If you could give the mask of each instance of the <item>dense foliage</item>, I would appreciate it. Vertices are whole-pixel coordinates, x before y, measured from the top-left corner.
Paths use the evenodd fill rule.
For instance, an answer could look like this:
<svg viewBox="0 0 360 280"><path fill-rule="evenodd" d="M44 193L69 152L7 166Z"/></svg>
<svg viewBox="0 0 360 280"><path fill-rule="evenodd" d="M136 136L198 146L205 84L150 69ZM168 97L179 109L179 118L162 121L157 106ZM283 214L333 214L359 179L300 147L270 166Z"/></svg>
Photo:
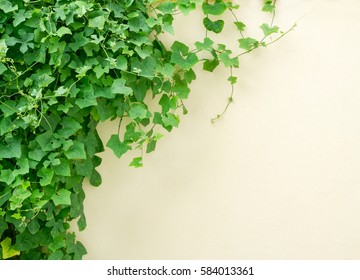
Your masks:
<svg viewBox="0 0 360 280"><path fill-rule="evenodd" d="M101 159L97 154L105 150L96 130L98 122L118 119L119 127L106 144L119 158L129 150L138 149L140 154L129 165L137 167L142 166L143 152L152 152L162 135L154 131L155 126L170 131L179 125L178 109L187 112L182 100L188 97L190 90L189 85L196 77L192 67L201 62L204 70L213 71L219 64L231 69L239 66L239 56L261 46L266 46L284 35L273 23L273 15L269 17L271 23L260 26L265 36L259 40L245 36L246 25L237 19L234 12L238 7L230 1L218 0L213 1L183 0L174 1L128 0L73 1L67 0L0 0L0 236L0 259L80 259L87 252L70 228L69 222L76 219L80 231L86 227L83 205L84 197L83 182L86 177L93 186L101 185L101 177L95 168L101 164ZM203 11L204 17L198 28L204 27L206 37L194 43L194 51L179 41L173 42L169 48L164 45L160 37L163 32L173 33L173 16L179 12L186 14L198 7ZM234 22L229 22L237 29L240 53L234 54L223 44L215 43L211 38L212 34L222 32L225 22L220 16L225 12L234 15ZM265 0L262 5L263 11L274 14L275 1ZM265 41L272 33L279 33L278 37L269 42ZM232 86L236 81L236 77L231 74L229 80ZM200 60L197 52L203 52Z"/></svg>

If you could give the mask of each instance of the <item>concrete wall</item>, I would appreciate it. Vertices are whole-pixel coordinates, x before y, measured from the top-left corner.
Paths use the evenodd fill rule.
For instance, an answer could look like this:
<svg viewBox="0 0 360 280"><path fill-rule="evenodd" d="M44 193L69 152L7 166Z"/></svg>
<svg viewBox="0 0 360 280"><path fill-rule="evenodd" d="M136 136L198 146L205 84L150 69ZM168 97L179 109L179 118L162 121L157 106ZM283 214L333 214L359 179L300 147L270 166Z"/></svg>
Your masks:
<svg viewBox="0 0 360 280"><path fill-rule="evenodd" d="M88 249L87 259L360 259L360 58L359 35L360 0L278 0L276 24L286 29L299 20L297 29L267 49L261 49L242 59L239 71L239 83L236 87L235 100L223 119L212 125L209 120L223 109L230 89L226 80L228 73L222 70L212 73L198 72L198 80L193 83L191 96L187 102L189 114L182 118L181 126L160 141L155 152L146 156L142 169L128 168L132 154L119 160L108 150L102 154L104 160L99 170L103 177L103 185L99 188L86 187L87 196L85 205L89 228L77 235ZM255 31L265 18L259 11L261 1L241 0L242 8L238 14ZM179 37L189 42L200 38L204 30L193 30L199 16L195 13L191 18L179 18L176 24ZM104 141L116 130L116 124L107 123L99 127ZM225 40L233 39L231 31L226 31Z"/></svg>

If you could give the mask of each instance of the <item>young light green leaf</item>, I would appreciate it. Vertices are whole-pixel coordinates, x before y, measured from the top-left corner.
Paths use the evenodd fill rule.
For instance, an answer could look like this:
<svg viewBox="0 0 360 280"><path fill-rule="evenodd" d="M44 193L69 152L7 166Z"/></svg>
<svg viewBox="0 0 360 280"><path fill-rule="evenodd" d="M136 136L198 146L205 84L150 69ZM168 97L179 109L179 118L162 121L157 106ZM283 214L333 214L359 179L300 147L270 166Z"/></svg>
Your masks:
<svg viewBox="0 0 360 280"><path fill-rule="evenodd" d="M264 0L262 11L272 13L275 11L275 7L274 2L273 0Z"/></svg>
<svg viewBox="0 0 360 280"><path fill-rule="evenodd" d="M72 33L70 29L66 27L63 26L61 27L57 30L56 35L61 38L63 36L67 34L70 35L72 35Z"/></svg>
<svg viewBox="0 0 360 280"><path fill-rule="evenodd" d="M14 5L14 7L11 2L7 0L0 0L0 10L4 11L4 13L8 13L18 10L18 5Z"/></svg>
<svg viewBox="0 0 360 280"><path fill-rule="evenodd" d="M234 22L234 23L239 31L241 32L244 31L246 26L243 22L237 21L238 22Z"/></svg>
<svg viewBox="0 0 360 280"><path fill-rule="evenodd" d="M213 48L214 40L213 42L210 38L206 37L204 40L204 42L196 42L195 45L196 49L199 50L206 50L211 51Z"/></svg>
<svg viewBox="0 0 360 280"><path fill-rule="evenodd" d="M277 26L270 27L268 24L265 23L260 26L260 28L261 28L263 32L266 37L274 33L278 33L279 31L279 27Z"/></svg>
<svg viewBox="0 0 360 280"><path fill-rule="evenodd" d="M230 57L231 53L231 51L229 50L224 50L218 55L218 59L223 62L223 64L227 67L238 67L239 65L239 61L237 57Z"/></svg>
<svg viewBox="0 0 360 280"><path fill-rule="evenodd" d="M137 168L142 167L143 165L142 161L142 157L136 157L136 159L135 157L129 165L130 166Z"/></svg>
<svg viewBox="0 0 360 280"><path fill-rule="evenodd" d="M2 258L5 259L9 259L15 256L21 255L19 250L15 250L12 245L12 241L11 238L7 237L0 243L2 248Z"/></svg>
<svg viewBox="0 0 360 280"><path fill-rule="evenodd" d="M246 38L242 38L238 40L240 48L245 49L243 50L249 51L253 49L258 47L259 43L256 39L248 37Z"/></svg>

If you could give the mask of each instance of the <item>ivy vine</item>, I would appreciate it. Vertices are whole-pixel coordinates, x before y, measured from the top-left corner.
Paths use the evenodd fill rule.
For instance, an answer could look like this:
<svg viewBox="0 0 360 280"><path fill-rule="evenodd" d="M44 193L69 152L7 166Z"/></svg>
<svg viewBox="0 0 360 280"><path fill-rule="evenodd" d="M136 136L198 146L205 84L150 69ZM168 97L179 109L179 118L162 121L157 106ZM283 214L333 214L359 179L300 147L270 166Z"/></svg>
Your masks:
<svg viewBox="0 0 360 280"><path fill-rule="evenodd" d="M154 151L158 140L162 137L161 130L170 131L179 125L179 113L188 113L184 103L190 92L189 84L197 77L192 67L200 63L205 71L212 71L220 65L230 70L229 80L232 90L226 108L213 121L221 117L232 100L237 79L232 70L239 67L239 58L255 49L270 45L290 31L280 32L274 21L276 0L263 0L262 10L269 13L269 23L262 24L263 37L259 39L246 36L246 25L236 17L236 10L240 7L231 1L219 0L210 1L194 0L161 1L155 0L88 0L0 0L0 238L0 259L81 259L86 250L70 228L69 221L76 220L80 231L86 228L83 203L85 198L83 183L86 177L93 186L101 185L101 177L96 168L102 163L98 154L105 149L97 131L97 124L109 120L119 120L119 127L105 144L120 158L129 150L138 150L138 156L131 161L130 166L142 167L143 154ZM205 38L194 43L194 49L179 41L174 41L169 48L163 43L161 35L165 32L174 33L173 24L174 18L179 12L186 15L194 9L199 9L205 14L199 28L203 25ZM226 22L220 17L226 12L234 18L229 22L237 31L239 48L237 53L211 38L213 34L221 33Z"/></svg>

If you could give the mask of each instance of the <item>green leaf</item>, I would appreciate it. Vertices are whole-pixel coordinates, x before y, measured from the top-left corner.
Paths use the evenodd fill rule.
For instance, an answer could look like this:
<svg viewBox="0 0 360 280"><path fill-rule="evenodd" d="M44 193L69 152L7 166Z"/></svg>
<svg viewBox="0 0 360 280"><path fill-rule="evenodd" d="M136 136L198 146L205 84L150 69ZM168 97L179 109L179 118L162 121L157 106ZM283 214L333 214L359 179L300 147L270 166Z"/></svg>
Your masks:
<svg viewBox="0 0 360 280"><path fill-rule="evenodd" d="M70 29L66 27L63 26L61 27L57 30L56 35L61 38L63 36L67 34L70 35L72 35L72 33Z"/></svg>
<svg viewBox="0 0 360 280"><path fill-rule="evenodd" d="M134 119L138 119L140 120L151 117L151 114L144 104L135 104L131 106L131 108L128 113L130 118Z"/></svg>
<svg viewBox="0 0 360 280"><path fill-rule="evenodd" d="M29 164L29 160L27 158L23 157L24 158L20 158L16 163L16 164L19 168L14 169L14 176L23 175L29 173L29 168L30 168Z"/></svg>
<svg viewBox="0 0 360 280"><path fill-rule="evenodd" d="M0 235L1 237L3 233L7 228L8 230L8 226L3 217L0 216Z"/></svg>
<svg viewBox="0 0 360 280"><path fill-rule="evenodd" d="M106 21L104 16L103 15L99 15L101 16L98 16L94 18L89 19L89 23L88 26L91 27L100 29L100 30L104 29L105 21Z"/></svg>
<svg viewBox="0 0 360 280"><path fill-rule="evenodd" d="M265 23L260 26L260 28L261 28L263 32L266 37L274 33L278 33L279 29L279 27L275 26L271 27L267 24Z"/></svg>
<svg viewBox="0 0 360 280"><path fill-rule="evenodd" d="M243 22L237 21L238 22L234 22L234 23L239 31L241 32L244 31L246 26Z"/></svg>
<svg viewBox="0 0 360 280"><path fill-rule="evenodd" d="M61 205L71 205L71 198L70 200L71 192L68 190L64 189L60 189L57 193L58 194L54 194L51 198L56 206Z"/></svg>
<svg viewBox="0 0 360 280"><path fill-rule="evenodd" d="M176 8L177 4L172 2L164 2L162 3L155 8L165 14L172 14Z"/></svg>
<svg viewBox="0 0 360 280"><path fill-rule="evenodd" d="M87 225L86 218L84 214L82 214L78 220L77 223L79 231L81 231L85 230L85 229Z"/></svg>
<svg viewBox="0 0 360 280"><path fill-rule="evenodd" d="M162 114L166 114L171 109L176 109L177 105L177 101L176 98L170 98L165 94L164 94L159 101L159 105L161 105L162 109Z"/></svg>
<svg viewBox="0 0 360 280"><path fill-rule="evenodd" d="M101 175L99 173L96 169L94 169L90 179L90 184L93 186L97 187L101 185L102 181Z"/></svg>
<svg viewBox="0 0 360 280"><path fill-rule="evenodd" d="M188 70L192 68L198 61L198 57L194 53L190 53L186 56L185 56L179 52L173 52L171 56L171 62L178 65L178 66L184 70Z"/></svg>
<svg viewBox="0 0 360 280"><path fill-rule="evenodd" d="M185 44L178 41L176 41L172 44L171 49L172 51L176 53L180 53L181 55L186 56L189 52L189 47L185 45Z"/></svg>
<svg viewBox="0 0 360 280"><path fill-rule="evenodd" d="M40 146L42 151L44 151L44 152L53 150L52 144L53 138L53 134L51 131L47 131L47 132L40 134L36 137L36 141Z"/></svg>
<svg viewBox="0 0 360 280"><path fill-rule="evenodd" d="M77 121L73 118L66 116L68 117L63 118L60 124L62 127L57 133L62 137L66 139L75 134L78 130L82 128L78 121Z"/></svg>
<svg viewBox="0 0 360 280"><path fill-rule="evenodd" d="M126 126L126 131L124 135L124 141L137 142L141 136L142 135L141 132L137 131L136 128L137 124L136 122L132 122Z"/></svg>
<svg viewBox="0 0 360 280"><path fill-rule="evenodd" d="M178 127L180 121L179 117L171 113L169 113L162 117L162 121L164 126L170 128L174 127Z"/></svg>
<svg viewBox="0 0 360 280"><path fill-rule="evenodd" d="M75 52L81 48L83 47L90 42L90 40L84 36L83 32L77 32L79 33L75 33L72 38L73 40L73 42L68 44L69 47Z"/></svg>
<svg viewBox="0 0 360 280"><path fill-rule="evenodd" d="M86 159L86 155L85 148L84 144L78 141L76 141L68 150L64 152L65 156L69 159Z"/></svg>
<svg viewBox="0 0 360 280"><path fill-rule="evenodd" d="M238 40L240 48L245 49L243 50L249 51L253 49L258 47L259 42L256 39L248 37L246 38L242 38Z"/></svg>
<svg viewBox="0 0 360 280"><path fill-rule="evenodd" d="M155 66L156 68L156 62L154 58L150 56L148 57L147 57L142 61L140 67L138 68L142 71L138 74L141 76L145 77L149 77L150 78L154 76Z"/></svg>
<svg viewBox="0 0 360 280"><path fill-rule="evenodd" d="M20 158L21 156L21 138L17 137L13 137L15 138L10 138L6 139L4 144L0 142L0 158L6 159L7 158Z"/></svg>
<svg viewBox="0 0 360 280"><path fill-rule="evenodd" d="M206 29L213 32L218 34L219 33L223 30L224 25L224 21L223 20L219 20L213 21L211 20L207 17L206 16L203 20L203 23Z"/></svg>
<svg viewBox="0 0 360 280"><path fill-rule="evenodd" d="M58 250L49 255L48 260L62 260L64 255L64 253L60 250Z"/></svg>
<svg viewBox="0 0 360 280"><path fill-rule="evenodd" d="M12 245L11 246L12 241L11 238L7 237L0 243L2 248L2 255L3 259L8 259L12 257L20 255L20 251L14 249Z"/></svg>
<svg viewBox="0 0 360 280"><path fill-rule="evenodd" d="M71 172L70 165L69 161L63 158L60 159L60 164L52 167L56 175L63 176L71 176Z"/></svg>
<svg viewBox="0 0 360 280"><path fill-rule="evenodd" d="M183 99L187 99L190 92L190 89L187 82L184 80L180 80L176 82L173 87L173 92L175 92L176 93L178 98Z"/></svg>
<svg viewBox="0 0 360 280"><path fill-rule="evenodd" d="M194 69L190 69L184 73L184 77L185 81L189 84L196 79L196 75L194 71L192 70Z"/></svg>
<svg viewBox="0 0 360 280"><path fill-rule="evenodd" d="M2 63L0 61L0 76L2 74L7 70L8 70L6 66Z"/></svg>
<svg viewBox="0 0 360 280"><path fill-rule="evenodd" d="M40 229L40 225L37 218L36 218L32 220L31 220L29 224L28 225L29 232L32 234L35 234Z"/></svg>
<svg viewBox="0 0 360 280"><path fill-rule="evenodd" d="M43 186L45 186L51 184L54 175L54 171L51 169L46 168L42 168L38 171L37 175L42 178L40 181L40 185Z"/></svg>
<svg viewBox="0 0 360 280"><path fill-rule="evenodd" d="M219 65L219 61L218 59L214 59L212 60L205 60L203 66L203 70L210 71L208 72L213 72L215 68Z"/></svg>
<svg viewBox="0 0 360 280"><path fill-rule="evenodd" d="M11 202L10 205L10 210L14 210L21 207L22 204L25 200L26 199L31 196L31 192L25 188L21 186L19 186L15 188L12 194L12 197L8 200Z"/></svg>
<svg viewBox="0 0 360 280"><path fill-rule="evenodd" d="M1 103L0 108L3 113L4 113L4 117L7 117L13 115L14 113L18 113L17 112L16 108L15 110L16 104L17 103L11 100L8 100L7 102ZM1 153L1 148L0 151ZM1 45L0 47L1 49Z"/></svg>
<svg viewBox="0 0 360 280"><path fill-rule="evenodd" d="M76 170L76 173L79 175L84 176L88 178L91 178L92 173L94 169L94 166L92 160L88 159L90 160L85 160L77 162L76 162L75 166Z"/></svg>
<svg viewBox="0 0 360 280"><path fill-rule="evenodd" d="M61 248L65 247L66 245L64 238L62 235L57 235L59 236L56 236L48 246L50 249L51 250L54 252Z"/></svg>
<svg viewBox="0 0 360 280"><path fill-rule="evenodd" d="M127 70L128 66L128 62L126 58L126 57L122 56L124 55L119 55L116 59L116 67L114 68L121 70Z"/></svg>
<svg viewBox="0 0 360 280"><path fill-rule="evenodd" d="M132 167L138 168L143 166L142 159L142 157L137 157L135 158L134 158L130 164L128 165L130 166L134 166Z"/></svg>
<svg viewBox="0 0 360 280"><path fill-rule="evenodd" d="M48 152L46 152L39 148L40 149L36 149L32 151L29 151L28 155L29 159L31 159L39 162L47 153Z"/></svg>
<svg viewBox="0 0 360 280"><path fill-rule="evenodd" d="M67 249L69 253L74 255L73 258L73 259L77 260L83 258L81 257L87 253L87 252L85 248L81 242L77 241L75 241L75 234L67 234L66 239L66 243Z"/></svg>
<svg viewBox="0 0 360 280"><path fill-rule="evenodd" d="M4 13L8 13L18 10L18 5L13 6L11 2L7 0L0 0L0 10L4 11Z"/></svg>
<svg viewBox="0 0 360 280"><path fill-rule="evenodd" d="M2 171L1 169L0 178L0 182L3 182L7 184L8 185L10 185L15 179L15 177L12 170L7 170L3 169Z"/></svg>
<svg viewBox="0 0 360 280"><path fill-rule="evenodd" d="M228 79L228 80L231 84L235 84L237 81L237 77L235 76L230 76Z"/></svg>
<svg viewBox="0 0 360 280"><path fill-rule="evenodd" d="M262 11L267 12L273 13L275 10L275 6L273 0L264 0Z"/></svg>
<svg viewBox="0 0 360 280"><path fill-rule="evenodd" d="M76 99L75 104L79 106L81 109L92 106L96 106L97 104L96 98L94 93L94 89L92 85L88 83L85 83L81 88L81 92L78 99ZM81 99L80 97L81 95Z"/></svg>
<svg viewBox="0 0 360 280"><path fill-rule="evenodd" d="M226 50L222 52L218 55L219 60L221 60L226 67L238 67L239 63L239 61L237 57L233 57L233 58L230 57L231 53L231 51L230 50Z"/></svg>
<svg viewBox="0 0 360 280"><path fill-rule="evenodd" d="M225 11L227 7L224 1L222 0L215 0L214 4L210 4L206 2L202 4L202 9L205 15L206 14L217 15L221 15Z"/></svg>
<svg viewBox="0 0 360 280"><path fill-rule="evenodd" d="M129 87L125 86L126 80L122 78L118 79L115 79L112 85L111 90L113 94L120 94L125 95L127 96L132 94L133 90Z"/></svg>
<svg viewBox="0 0 360 280"><path fill-rule="evenodd" d="M195 45L196 49L199 50L206 50L211 51L213 50L213 46L214 42L209 38L207 36L204 40L204 42L196 42Z"/></svg>
<svg viewBox="0 0 360 280"><path fill-rule="evenodd" d="M106 146L111 149L112 149L115 155L119 158L123 155L128 151L131 150L131 146L125 143L120 141L119 137L117 134L113 134L108 141Z"/></svg>
<svg viewBox="0 0 360 280"><path fill-rule="evenodd" d="M13 25L14 27L18 26L18 25L26 20L26 19L31 17L32 16L28 13L25 13L25 10L19 10L18 12L14 14L14 18Z"/></svg>

